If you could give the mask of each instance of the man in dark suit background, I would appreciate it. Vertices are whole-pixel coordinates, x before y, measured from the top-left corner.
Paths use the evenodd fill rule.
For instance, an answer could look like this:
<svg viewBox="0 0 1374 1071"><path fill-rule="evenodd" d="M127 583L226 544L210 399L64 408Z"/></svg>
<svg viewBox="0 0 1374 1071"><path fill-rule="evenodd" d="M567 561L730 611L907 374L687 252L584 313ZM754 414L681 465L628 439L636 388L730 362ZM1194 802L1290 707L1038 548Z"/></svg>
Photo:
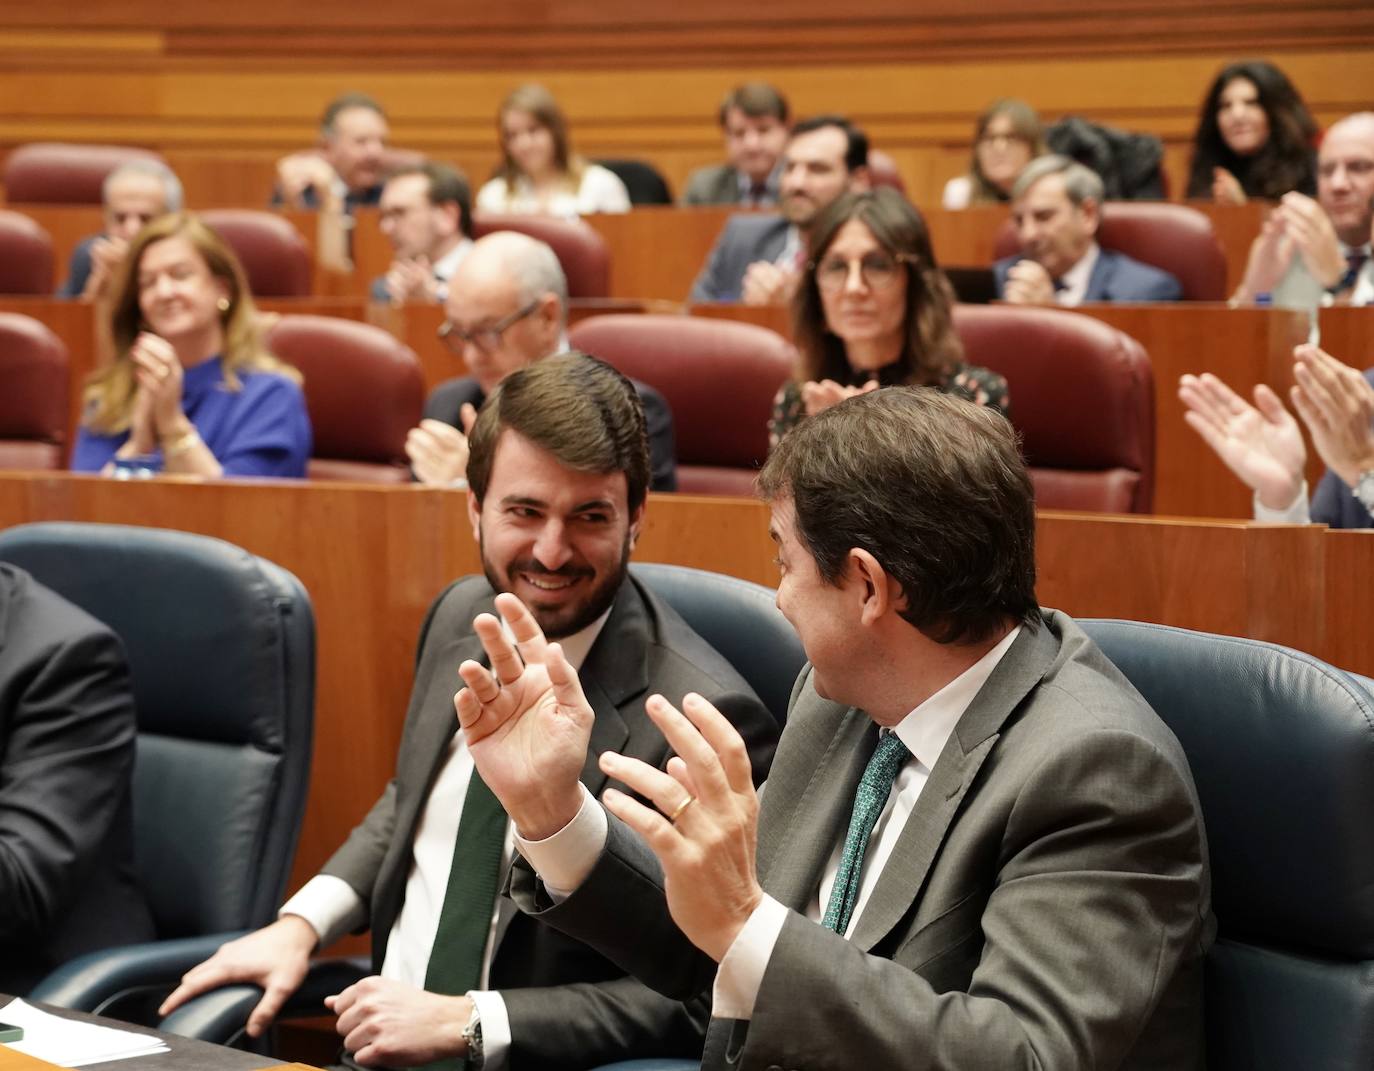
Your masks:
<svg viewBox="0 0 1374 1071"><path fill-rule="evenodd" d="M690 302L737 302L760 305L788 300L807 257L803 231L820 211L846 191L868 189L868 139L864 133L841 116L823 115L800 121L793 128L784 149L780 216L750 214L733 216L727 222L692 288Z"/></svg>
<svg viewBox="0 0 1374 1071"><path fill-rule="evenodd" d="M719 124L724 135L728 163L700 168L689 176L683 199L685 205L721 205L738 204L751 207L768 207L778 203L782 150L788 135L789 106L785 97L773 86L761 81L736 86L724 99L718 113Z"/></svg>
<svg viewBox="0 0 1374 1071"><path fill-rule="evenodd" d="M1049 155L1033 160L1020 175L1012 190L1012 216L1021 244L1021 254L998 261L994 266L998 297L1013 304L1074 306L1087 302L1137 302L1176 301L1183 295L1180 284L1173 275L1114 251L1101 248L1096 241L1103 195L1102 181L1092 170L1063 156Z"/></svg>
<svg viewBox="0 0 1374 1071"><path fill-rule="evenodd" d="M710 694L742 732L758 780L770 764L777 728L770 714L731 666L625 570L643 518L649 471L643 412L630 381L600 360L568 354L512 372L486 403L472 428L468 512L486 576L459 579L434 602L422 630L414 687L393 783L322 871L287 903L276 923L229 945L188 973L162 1013L201 991L233 981L255 981L267 991L249 1023L250 1034L260 1034L302 979L311 952L351 929L371 928L375 975L332 999L345 1047L362 1066L409 1067L439 1058L484 1056L494 1067L579 1068L642 1055L693 1056L700 1051L702 1010L660 997L590 950L532 921L495 894L510 863L506 817L475 777L452 710L460 662L483 655L472 629L473 616L491 610L497 591L518 594L581 667L597 722L583 766L589 792L599 794L608 783L594 757L605 748L625 749L657 767L668 761L668 745L644 714L644 700L652 691L688 689ZM484 902L458 885L480 866L480 846L465 838L484 808L481 792L499 817ZM454 929L455 912L473 904L468 930ZM465 977L453 968L465 952L475 952Z"/></svg>
<svg viewBox="0 0 1374 1071"><path fill-rule="evenodd" d="M1011 426L996 413L926 388L891 388L851 398L802 423L772 451L758 483L771 508L781 576L776 603L798 632L807 656L763 797L753 788L737 735L702 696L651 697L647 709L678 755L665 771L607 752L600 766L635 792L590 797L575 780L591 715L572 669L512 599L502 606L520 653L498 629L481 631L494 670L465 662L456 707L477 767L514 819L521 855L510 889L520 908L593 944L663 993L714 993L703 1068L852 1067L876 1071L1005 1068L1200 1069L1203 1065L1203 960L1213 935L1207 850L1195 788L1179 741L1070 618L1035 604L1034 493Z"/></svg>
<svg viewBox="0 0 1374 1071"><path fill-rule="evenodd" d="M130 789L136 730L132 691L122 645L109 629L14 566L0 563L0 906L0 990L21 995L52 970L73 957L107 947L154 939L153 922L134 877Z"/></svg>

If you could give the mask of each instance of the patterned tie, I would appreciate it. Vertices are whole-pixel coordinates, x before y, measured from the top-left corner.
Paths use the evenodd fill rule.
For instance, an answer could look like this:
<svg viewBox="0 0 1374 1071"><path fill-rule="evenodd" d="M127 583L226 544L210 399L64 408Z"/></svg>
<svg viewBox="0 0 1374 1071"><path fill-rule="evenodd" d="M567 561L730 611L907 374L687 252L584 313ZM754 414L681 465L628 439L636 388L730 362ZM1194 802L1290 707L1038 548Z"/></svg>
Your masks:
<svg viewBox="0 0 1374 1071"><path fill-rule="evenodd" d="M882 735L859 784L838 871L822 923L827 928L843 935L847 931L859 891L864 857L874 826L886 803L898 774L912 756L910 752L895 733L888 732Z"/></svg>
<svg viewBox="0 0 1374 1071"><path fill-rule="evenodd" d="M1352 249L1347 255L1347 271L1338 283L1329 290L1333 294L1340 294L1354 286L1364 265L1369 258L1369 254L1362 249Z"/></svg>

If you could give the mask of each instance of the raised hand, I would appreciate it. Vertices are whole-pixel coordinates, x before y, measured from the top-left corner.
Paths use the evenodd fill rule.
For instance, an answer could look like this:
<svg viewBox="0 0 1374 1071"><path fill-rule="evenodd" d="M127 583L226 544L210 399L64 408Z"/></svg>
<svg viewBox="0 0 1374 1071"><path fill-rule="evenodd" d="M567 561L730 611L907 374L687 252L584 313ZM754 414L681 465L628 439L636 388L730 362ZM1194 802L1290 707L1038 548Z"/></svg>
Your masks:
<svg viewBox="0 0 1374 1071"><path fill-rule="evenodd" d="M1313 444L1324 463L1352 488L1361 474L1374 468L1374 389L1359 371L1344 364L1314 345L1300 345L1294 350L1296 386L1289 392L1294 405L1313 438Z"/></svg>
<svg viewBox="0 0 1374 1071"><path fill-rule="evenodd" d="M504 592L496 597L496 607L515 641L513 645L495 616L483 613L474 620L474 629L491 662L491 670L470 659L458 668L466 687L455 695L455 709L478 772L511 817L522 838L541 841L556 832L574 818L582 802L579 779L586 758L594 714L583 693L579 679L557 643L548 643L532 614L516 596Z"/></svg>
<svg viewBox="0 0 1374 1071"><path fill-rule="evenodd" d="M152 332L144 331L136 339L130 351L135 376L139 389L147 395L152 417L160 436L172 427L184 418L182 408L183 370L172 344Z"/></svg>
<svg viewBox="0 0 1374 1071"><path fill-rule="evenodd" d="M1270 388L1261 384L1255 388L1255 406L1250 405L1217 377L1206 372L1200 376L1185 375L1180 379L1179 396L1186 406L1185 420L1245 484L1258 493L1262 505L1279 511L1291 506L1301 492L1306 454L1299 425Z"/></svg>
<svg viewBox="0 0 1374 1071"><path fill-rule="evenodd" d="M801 388L803 406L807 416L813 416L851 397L878 389L877 380L870 380L862 386L857 387L844 385L832 380L804 383Z"/></svg>
<svg viewBox="0 0 1374 1071"><path fill-rule="evenodd" d="M1311 275L1325 287L1334 286L1341 281L1347 269L1347 264L1329 216L1315 200L1300 193L1292 192L1284 195L1276 212L1282 221L1285 233L1289 236Z"/></svg>
<svg viewBox="0 0 1374 1071"><path fill-rule="evenodd" d="M1051 305L1056 304L1053 282L1047 270L1038 262L1025 258L1014 262L1008 269L1006 283L1003 289L1003 300L1010 304L1031 305Z"/></svg>
<svg viewBox="0 0 1374 1071"><path fill-rule="evenodd" d="M1240 183L1230 171L1221 167L1213 167L1213 173L1212 192L1213 200L1219 204L1244 205L1247 201L1247 197Z"/></svg>
<svg viewBox="0 0 1374 1071"><path fill-rule="evenodd" d="M742 282L741 299L743 304L754 306L784 303L790 298L796 282L796 273L782 268L772 262L758 261L747 266Z"/></svg>
<svg viewBox="0 0 1374 1071"><path fill-rule="evenodd" d="M405 444L406 453L417 478L427 487L449 487L457 480L465 477L469 454L469 443L463 432L442 421L428 418L408 432Z"/></svg>

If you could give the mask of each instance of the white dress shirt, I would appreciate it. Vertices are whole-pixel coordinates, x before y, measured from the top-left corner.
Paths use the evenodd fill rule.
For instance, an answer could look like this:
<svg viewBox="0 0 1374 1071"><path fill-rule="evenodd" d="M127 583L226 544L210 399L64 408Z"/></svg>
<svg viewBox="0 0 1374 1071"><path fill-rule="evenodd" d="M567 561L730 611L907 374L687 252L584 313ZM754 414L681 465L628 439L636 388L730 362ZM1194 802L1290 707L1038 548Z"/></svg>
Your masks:
<svg viewBox="0 0 1374 1071"><path fill-rule="evenodd" d="M1101 252L1099 245L1093 241L1083 256L1059 278L1059 282L1063 285L1055 291L1055 302L1060 306L1071 307L1081 305L1085 299L1091 275Z"/></svg>
<svg viewBox="0 0 1374 1071"><path fill-rule="evenodd" d="M405 887L405 899L390 932L380 976L423 988L451 871L454 848L463 805L475 765L461 732L455 732L416 827L413 845L413 860ZM302 917L317 931L320 949L367 921L363 899L343 880L332 875L316 875L280 909L279 915L293 914ZM493 909L481 971L482 990L469 992L481 1017L486 1068L497 1071L504 1067L511 1041L509 1021L500 993L486 990L494 948L493 938L499 914L499 904ZM609 610L585 629L559 641L571 666L580 668L610 614ZM508 821L501 867L510 861L512 846L512 827Z"/></svg>
<svg viewBox="0 0 1374 1071"><path fill-rule="evenodd" d="M619 177L601 165L587 164L578 189L564 189L544 196L536 191L528 178L522 175L517 178L513 192L502 177L493 178L479 189L475 203L476 211L484 213L544 214L566 218L595 213L622 213L630 211L631 203L627 189Z"/></svg>
<svg viewBox="0 0 1374 1071"><path fill-rule="evenodd" d="M853 932L935 764L959 720L1021 631L1016 627L977 662L914 709L893 729L913 755L899 774L872 832L861 872L859 891L846 935ZM712 1014L713 1018L750 1019L770 956L788 915L788 908L766 894L720 962L714 988ZM516 846L539 874L548 892L556 900L564 898L588 876L606 842L608 827L605 813L584 789L583 806L570 824L544 841L530 842L516 835ZM806 916L819 924L837 874L844 843L841 837L825 867L814 899L807 905Z"/></svg>

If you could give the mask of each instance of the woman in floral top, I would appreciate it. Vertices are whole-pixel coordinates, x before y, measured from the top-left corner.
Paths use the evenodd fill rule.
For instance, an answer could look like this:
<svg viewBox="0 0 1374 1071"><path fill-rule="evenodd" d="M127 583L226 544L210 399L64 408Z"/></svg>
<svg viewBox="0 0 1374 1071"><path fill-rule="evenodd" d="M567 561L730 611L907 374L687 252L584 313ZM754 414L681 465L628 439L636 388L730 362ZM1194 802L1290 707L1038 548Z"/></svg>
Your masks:
<svg viewBox="0 0 1374 1071"><path fill-rule="evenodd" d="M795 377L779 390L770 424L771 444L804 417L821 411L855 394L891 385L926 385L1009 413L1006 379L991 370L963 363L963 348L952 324L953 291L935 261L925 224L918 212L897 191L885 189L844 195L819 214L810 233L813 254L793 301L794 331L800 358Z"/></svg>

